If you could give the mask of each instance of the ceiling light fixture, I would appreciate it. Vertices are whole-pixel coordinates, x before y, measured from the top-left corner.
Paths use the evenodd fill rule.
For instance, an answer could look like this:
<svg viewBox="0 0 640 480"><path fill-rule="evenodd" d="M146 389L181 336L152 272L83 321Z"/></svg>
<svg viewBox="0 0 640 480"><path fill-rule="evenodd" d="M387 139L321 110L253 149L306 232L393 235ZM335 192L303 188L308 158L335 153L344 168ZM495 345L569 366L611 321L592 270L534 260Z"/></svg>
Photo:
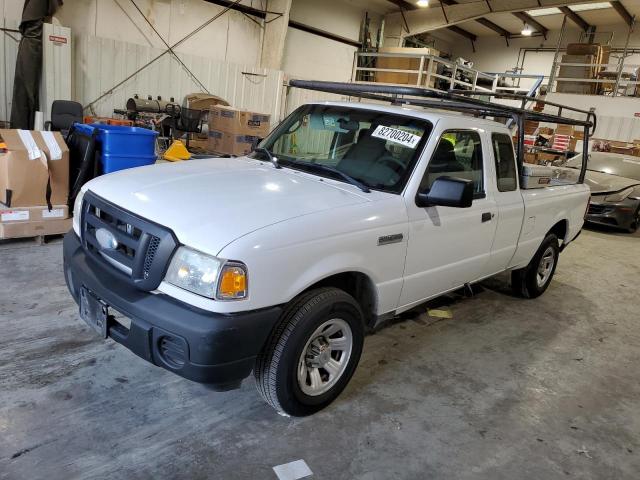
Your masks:
<svg viewBox="0 0 640 480"><path fill-rule="evenodd" d="M424 8L429 6L429 0L417 0L416 4L417 4L418 7Z"/></svg>
<svg viewBox="0 0 640 480"><path fill-rule="evenodd" d="M532 28L527 24L525 22L523 30L521 32L522 35L525 36L531 36L533 32Z"/></svg>

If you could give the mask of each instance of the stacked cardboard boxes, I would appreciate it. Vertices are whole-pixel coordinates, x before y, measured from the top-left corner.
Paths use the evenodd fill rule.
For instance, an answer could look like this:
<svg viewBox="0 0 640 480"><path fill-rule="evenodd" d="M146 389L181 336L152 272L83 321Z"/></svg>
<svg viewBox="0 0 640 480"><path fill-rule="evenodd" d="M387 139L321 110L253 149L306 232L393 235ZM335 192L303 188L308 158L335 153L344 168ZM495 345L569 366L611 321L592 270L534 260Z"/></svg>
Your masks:
<svg viewBox="0 0 640 480"><path fill-rule="evenodd" d="M217 153L235 155L245 155L250 153L259 140L266 137L270 131L270 115L241 110L226 106L217 105L211 107L209 114L209 150Z"/></svg>
<svg viewBox="0 0 640 480"><path fill-rule="evenodd" d="M71 227L71 220L68 216L69 164L69 151L60 133L19 130L0 130L0 136L7 150L0 154L0 239L66 233Z"/></svg>
<svg viewBox="0 0 640 480"><path fill-rule="evenodd" d="M561 66L558 75L559 78L593 80L598 78L600 74L607 68L598 65L607 65L610 58L611 47L598 44L582 43L574 43L567 46L566 54L562 58L562 63L587 64L583 66L575 66L565 65ZM587 94L597 94L602 88L602 84L594 82L586 82L566 80L558 82L556 90L562 93Z"/></svg>
<svg viewBox="0 0 640 480"><path fill-rule="evenodd" d="M431 48L384 47L379 50L379 54L386 54L390 56L378 56L376 68L392 70L413 70L417 73L391 72L375 72L375 81L381 83L416 85L418 84L418 72L420 69L420 57L402 56L407 54L416 55L428 55L437 57L441 54L438 50ZM433 88L435 85L436 78L431 76L427 85L427 72L430 67L433 73L436 73L436 66L430 66L431 60L425 59L423 66L423 73L421 77L421 85Z"/></svg>

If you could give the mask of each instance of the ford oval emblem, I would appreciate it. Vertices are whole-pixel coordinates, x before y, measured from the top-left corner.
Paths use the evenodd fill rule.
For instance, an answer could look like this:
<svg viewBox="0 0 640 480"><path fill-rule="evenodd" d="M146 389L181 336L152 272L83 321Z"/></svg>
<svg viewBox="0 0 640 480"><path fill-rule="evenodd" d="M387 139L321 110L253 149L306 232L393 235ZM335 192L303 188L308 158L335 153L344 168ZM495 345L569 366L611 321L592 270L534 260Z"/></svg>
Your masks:
<svg viewBox="0 0 640 480"><path fill-rule="evenodd" d="M112 250L117 248L118 242L115 236L108 230L104 228L100 228L95 231L95 236L98 243L103 249L108 250Z"/></svg>

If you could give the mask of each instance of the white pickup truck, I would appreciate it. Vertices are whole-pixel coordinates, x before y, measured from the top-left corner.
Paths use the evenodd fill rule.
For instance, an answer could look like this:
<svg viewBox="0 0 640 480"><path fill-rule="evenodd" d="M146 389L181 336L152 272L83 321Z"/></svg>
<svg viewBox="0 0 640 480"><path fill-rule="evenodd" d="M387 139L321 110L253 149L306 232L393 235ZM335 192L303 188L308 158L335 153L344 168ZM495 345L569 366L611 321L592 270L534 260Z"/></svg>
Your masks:
<svg viewBox="0 0 640 480"><path fill-rule="evenodd" d="M453 113L374 104L329 102L303 105L280 124L249 157L215 158L137 168L100 177L87 183L76 200L73 229L64 240L65 278L83 318L105 338L110 337L150 362L189 379L223 389L235 388L253 372L260 395L280 413L298 416L311 414L332 402L347 385L359 362L365 333L383 321L432 298L505 271L511 271L514 291L526 298L538 297L548 288L557 265L559 252L580 233L589 196L588 186L580 184L522 190L511 132L501 123ZM129 318L115 318L110 310Z"/></svg>

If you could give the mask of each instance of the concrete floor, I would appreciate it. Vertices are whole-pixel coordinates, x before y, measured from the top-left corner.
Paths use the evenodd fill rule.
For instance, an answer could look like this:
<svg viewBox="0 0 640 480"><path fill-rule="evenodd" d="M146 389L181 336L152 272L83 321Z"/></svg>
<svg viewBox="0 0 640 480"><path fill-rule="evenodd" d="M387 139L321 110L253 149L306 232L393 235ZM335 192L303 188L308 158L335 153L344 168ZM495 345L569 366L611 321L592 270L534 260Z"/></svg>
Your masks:
<svg viewBox="0 0 640 480"><path fill-rule="evenodd" d="M640 467L640 234L633 236L602 231L587 231L564 253L551 288L539 300L525 301L509 296L506 277L484 282L475 298L445 297L437 303L448 303L454 318L442 321L423 315L399 321L366 339L365 352L354 379L336 403L313 417L298 419L280 417L260 400L250 379L237 391L217 394L146 363L112 341L99 341L79 319L62 280L60 241L40 247L24 242L0 244L0 478L37 480L110 478L273 479L273 466L304 458L316 479L550 479L555 478L606 479L638 479Z"/></svg>

